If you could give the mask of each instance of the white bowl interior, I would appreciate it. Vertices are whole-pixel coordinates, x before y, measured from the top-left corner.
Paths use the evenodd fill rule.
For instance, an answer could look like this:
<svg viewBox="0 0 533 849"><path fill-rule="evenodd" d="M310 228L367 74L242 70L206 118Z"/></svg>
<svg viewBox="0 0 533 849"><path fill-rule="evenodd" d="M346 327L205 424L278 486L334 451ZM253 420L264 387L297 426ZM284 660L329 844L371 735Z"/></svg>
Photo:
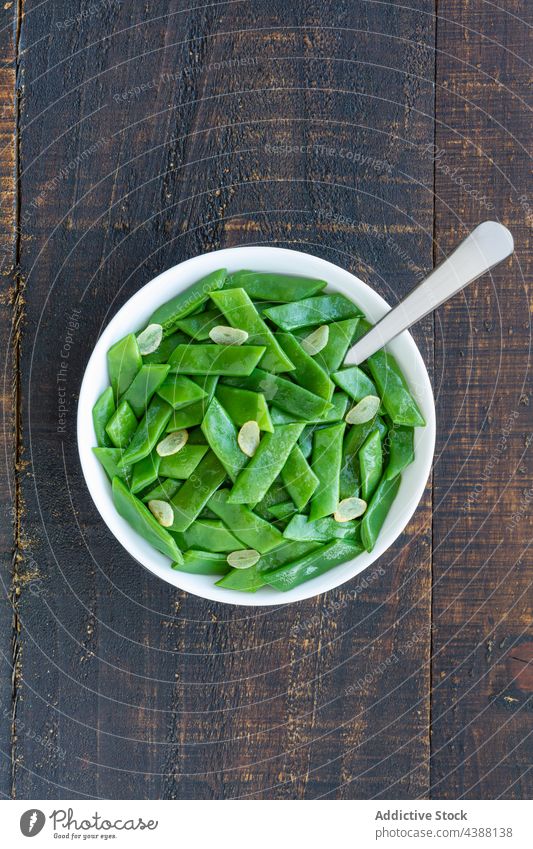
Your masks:
<svg viewBox="0 0 533 849"><path fill-rule="evenodd" d="M405 331L387 347L399 362L427 422L427 427L415 429L415 461L403 472L401 486L373 551L365 553L286 593L265 587L253 595L216 587L214 577L189 574L171 569L169 560L135 532L117 512L113 504L110 484L103 469L91 450L97 444L92 419L92 407L108 384L106 354L111 345L127 334L141 329L157 306L168 300L211 271L224 267L230 272L247 269L309 276L328 280L328 290L341 292L361 306L370 320L375 322L387 312L389 307L385 300L362 281L343 269L327 261L299 251L270 247L241 247L221 250L192 258L164 272L145 285L122 307L103 332L92 353L83 378L78 404L77 431L80 460L88 489L101 516L115 537L133 557L162 580L193 594L219 602L253 606L277 605L302 600L335 588L364 570L385 552L404 529L420 501L431 469L435 442L435 412L432 388L423 360L411 335Z"/></svg>

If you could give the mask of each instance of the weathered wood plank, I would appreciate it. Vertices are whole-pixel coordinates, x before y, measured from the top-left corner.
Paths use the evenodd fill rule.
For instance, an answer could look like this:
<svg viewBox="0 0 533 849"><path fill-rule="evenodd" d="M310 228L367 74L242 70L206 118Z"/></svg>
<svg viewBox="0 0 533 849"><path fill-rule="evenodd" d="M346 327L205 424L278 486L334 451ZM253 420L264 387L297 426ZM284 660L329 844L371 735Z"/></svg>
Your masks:
<svg viewBox="0 0 533 849"><path fill-rule="evenodd" d="M340 0L332 11L320 2L228 4L181 13L164 2L151 4L149 13L112 3L75 26L64 22L75 15L72 2L56 2L52 23L41 6L25 18L24 43L33 44L51 29L38 50L25 53L26 90L22 120L22 204L28 212L22 255L27 301L22 348L21 388L25 411L24 446L32 468L23 483L31 555L42 577L40 596L23 591L20 597L23 651L18 716L52 741L48 748L30 739L18 739L17 795L40 798L85 795L113 798L222 798L244 796L271 798L418 796L428 792L429 646L431 551L429 491L408 530L354 600L355 583L308 602L271 611L252 611L213 604L173 591L141 570L109 535L89 499L76 458L75 402L83 370L100 329L123 302L155 273L187 257L223 246L261 242L303 248L356 271L393 302L412 285L414 269L432 265L432 164L418 156L421 143L433 135L433 18L418 11ZM434 333L430 319L416 332L431 369ZM59 411L57 382L66 341L65 411Z"/></svg>
<svg viewBox="0 0 533 849"><path fill-rule="evenodd" d="M8 3L0 11L0 343L2 355L2 379L0 397L0 472L2 483L0 490L0 553L1 573L0 618L0 701L1 705L0 726L0 797L11 796L13 708L13 677L18 655L18 643L16 635L16 619L13 614L13 602L16 598L18 564L14 555L17 530L15 468L17 459L15 435L16 423L17 389L15 377L17 323L14 319L18 296L18 284L16 272L17 250L16 146L15 141L16 113L16 77L15 56L17 32L17 4Z"/></svg>
<svg viewBox="0 0 533 849"><path fill-rule="evenodd" d="M439 798L531 798L531 682L526 671L531 637L532 606L529 542L531 535L531 406L530 327L531 301L526 285L531 273L531 202L530 159L526 152L531 124L525 101L530 93L530 31L525 23L531 10L525 2L508 2L504 8L479 2L464 4L456 0L439 2L437 71L436 198L436 242L438 254L446 254L460 235L485 218L498 218L510 227L517 247L513 260L499 268L441 311L437 329L437 370L439 437L435 475L434 566L434 639L432 721L432 796Z"/></svg>

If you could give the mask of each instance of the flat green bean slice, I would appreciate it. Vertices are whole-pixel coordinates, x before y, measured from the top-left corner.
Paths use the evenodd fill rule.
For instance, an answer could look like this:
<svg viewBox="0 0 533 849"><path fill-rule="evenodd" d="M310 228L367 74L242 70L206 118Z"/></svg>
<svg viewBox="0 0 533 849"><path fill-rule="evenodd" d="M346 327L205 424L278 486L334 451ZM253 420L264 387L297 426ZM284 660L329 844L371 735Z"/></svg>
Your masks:
<svg viewBox="0 0 533 849"><path fill-rule="evenodd" d="M265 311L265 315L275 324L284 330L289 331L299 328L322 324L338 320L358 317L363 315L360 308L342 294L321 295L301 300L297 302L270 308Z"/></svg>
<svg viewBox="0 0 533 849"><path fill-rule="evenodd" d="M256 421L260 429L267 432L273 432L273 426L266 401L264 395L261 393L219 384L215 392L216 396L227 412L237 427L242 427L247 421Z"/></svg>
<svg viewBox="0 0 533 849"><path fill-rule="evenodd" d="M160 525L145 505L129 491L120 478L115 477L112 482L112 491L113 501L118 513L130 524L132 528L158 550L174 562L181 563L183 559L182 554L176 542L167 530Z"/></svg>
<svg viewBox="0 0 533 849"><path fill-rule="evenodd" d="M425 425L425 420L415 400L411 394L406 381L394 357L388 352L381 350L372 355L367 362L373 378L377 386L384 407L393 422L398 425L404 425L413 427Z"/></svg>
<svg viewBox="0 0 533 849"><path fill-rule="evenodd" d="M145 411L152 397L164 381L171 367L165 364L148 364L141 367L122 399L128 402L136 417L141 418Z"/></svg>
<svg viewBox="0 0 533 849"><path fill-rule="evenodd" d="M348 401L348 396L341 392L335 392L331 399L330 404L331 408L318 418L314 419L306 419L307 423L312 425L332 423L343 420L347 411ZM276 406L272 406L271 413L271 420L274 426L302 421L302 417L293 413L289 413L281 409Z"/></svg>
<svg viewBox="0 0 533 849"><path fill-rule="evenodd" d="M295 517L294 515L283 532L283 536L287 539L296 540L300 542L309 541L327 542L331 539L346 539L353 538L359 535L359 528L360 522L336 522L331 516L327 516L323 519L318 519L314 522L310 522L308 517L299 512Z"/></svg>
<svg viewBox="0 0 533 849"><path fill-rule="evenodd" d="M253 593L265 585L265 580L258 568L258 564L246 569L233 569L220 580L216 582L216 585L227 589L244 592L249 592Z"/></svg>
<svg viewBox="0 0 533 849"><path fill-rule="evenodd" d="M296 443L303 429L303 424L291 424L275 429L273 433L264 434L254 456L249 461L239 474L228 498L231 503L254 504L261 501L276 478L280 473L292 449Z"/></svg>
<svg viewBox="0 0 533 849"><path fill-rule="evenodd" d="M120 448L126 448L130 442L138 424L137 419L130 406L126 401L122 401L119 405L106 426L106 432L113 446Z"/></svg>
<svg viewBox="0 0 533 849"><path fill-rule="evenodd" d="M232 481L235 481L239 473L244 467L248 461L248 457L241 451L237 441L237 430L229 415L219 401L214 396L207 410L201 426L202 431L211 449L219 459Z"/></svg>
<svg viewBox="0 0 533 849"><path fill-rule="evenodd" d="M166 478L170 478L174 480L185 480L190 477L208 451L208 445L196 445L187 443L179 452L162 458L159 467L159 476Z"/></svg>
<svg viewBox="0 0 533 849"><path fill-rule="evenodd" d="M235 346L191 344L189 345L178 345L170 357L169 362L172 371L182 374L195 375L221 375L243 377L250 375L261 359L266 351L266 347L247 345Z"/></svg>
<svg viewBox="0 0 533 849"><path fill-rule="evenodd" d="M340 476L343 452L343 438L346 426L343 422L316 431L313 438L312 469L320 482L312 498L310 513L310 520L314 521L333 513L336 509L339 502Z"/></svg>
<svg viewBox="0 0 533 849"><path fill-rule="evenodd" d="M407 467L414 459L414 428L396 425L392 427L387 436L389 452L389 459L385 474L385 478L389 480L395 477Z"/></svg>
<svg viewBox="0 0 533 849"><path fill-rule="evenodd" d="M376 428L366 439L359 452L360 476L361 483L362 497L365 501L369 502L382 476L382 467L383 463L382 454L381 438L378 430Z"/></svg>
<svg viewBox="0 0 533 849"><path fill-rule="evenodd" d="M141 495L141 499L145 504L152 500L170 501L171 499L176 493L181 485L181 481L170 479L160 479L157 485Z"/></svg>
<svg viewBox="0 0 533 849"><path fill-rule="evenodd" d="M356 318L331 323L328 325L329 331L329 336L327 344L318 354L314 355L316 362L330 374L338 370L341 366L348 350L352 345L356 331L357 325L360 319Z"/></svg>
<svg viewBox="0 0 533 849"><path fill-rule="evenodd" d="M148 455L159 441L160 436L164 433L166 425L172 412L172 407L156 395L151 401L143 418L137 428L123 456L123 464L134 464Z"/></svg>
<svg viewBox="0 0 533 849"><path fill-rule="evenodd" d="M199 518L185 531L181 534L176 534L181 549L202 549L206 551L218 553L230 553L243 547L241 542L237 538L224 524L221 520L217 519L212 520Z"/></svg>
<svg viewBox="0 0 533 849"><path fill-rule="evenodd" d="M254 513L251 509L243 505L229 503L229 489L219 489L209 500L208 506L231 530L234 535L247 547L253 548L261 554L265 554L284 542L282 533L270 523Z"/></svg>
<svg viewBox="0 0 533 849"><path fill-rule="evenodd" d="M255 368L251 375L238 382L240 387L263 393L267 401L274 402L276 406L299 417L303 421L319 418L327 413L332 407L331 403L284 378L267 372L260 368ZM224 384L235 385L231 382L224 380Z"/></svg>
<svg viewBox="0 0 533 849"><path fill-rule="evenodd" d="M212 293L211 298L231 326L246 331L249 335L249 344L264 346L266 350L261 361L263 368L274 373L279 372L292 371L294 365L261 317L244 289L224 289L224 290Z"/></svg>
<svg viewBox="0 0 533 849"><path fill-rule="evenodd" d="M198 549L191 549L183 553L183 563L173 563L172 568L176 570L192 574L209 575L225 575L230 569L225 555Z"/></svg>
<svg viewBox="0 0 533 849"><path fill-rule="evenodd" d="M292 500L298 509L302 510L306 505L317 488L319 481L317 477L310 467L298 445L295 445L288 457L286 462L281 472L281 478Z"/></svg>
<svg viewBox="0 0 533 849"><path fill-rule="evenodd" d="M194 284L157 309L149 319L148 324L160 324L163 328L164 335L167 336L176 329L178 321L192 314L207 301L210 292L223 288L227 275L226 269L220 269L211 273Z"/></svg>
<svg viewBox="0 0 533 849"><path fill-rule="evenodd" d="M351 397L358 402L368 395L372 395L376 396L378 393L374 384L361 369L356 366L352 366L333 373L332 376L333 381Z"/></svg>
<svg viewBox="0 0 533 849"><path fill-rule="evenodd" d="M100 462L109 480L118 477L128 485L130 481L132 472L132 466L121 467L120 463L123 451L119 448L107 447L93 447L92 451Z"/></svg>
<svg viewBox="0 0 533 849"><path fill-rule="evenodd" d="M157 350L150 354L143 355L142 358L144 364L166 364L171 353L178 344L186 343L188 341L188 337L181 332L175 332L163 339L160 344Z"/></svg>
<svg viewBox="0 0 533 849"><path fill-rule="evenodd" d="M157 395L171 405L174 410L179 410L198 402L207 397L206 391L195 382L184 375L173 374L166 378L157 391Z"/></svg>
<svg viewBox="0 0 533 849"><path fill-rule="evenodd" d="M316 295L324 289L327 285L326 281L310 278L290 275L242 270L231 274L227 281L226 288L243 288L250 297L269 301L286 302L296 301Z"/></svg>
<svg viewBox="0 0 533 849"><path fill-rule="evenodd" d="M129 334L111 347L107 354L108 373L116 404L129 387L142 365L142 360L136 338L134 334Z"/></svg>
<svg viewBox="0 0 533 849"><path fill-rule="evenodd" d="M112 388L108 387L99 397L94 406L92 412L93 423L98 447L111 447L112 443L105 429L107 424L115 412L115 407L114 396Z"/></svg>
<svg viewBox="0 0 533 849"><path fill-rule="evenodd" d="M278 590L287 591L328 571L334 567L361 554L363 550L358 543L347 540L334 540L302 557L275 570L261 573L266 583Z"/></svg>
<svg viewBox="0 0 533 849"><path fill-rule="evenodd" d="M271 505L267 511L277 519L286 520L293 516L298 511L292 500L286 501Z"/></svg>
<svg viewBox="0 0 533 849"><path fill-rule="evenodd" d="M401 481L401 475L389 480L382 478L365 513L361 522L361 536L364 547L369 552L373 550L375 543L398 491Z"/></svg>
<svg viewBox="0 0 533 849"><path fill-rule="evenodd" d="M328 541L334 539L354 538L358 535L360 522L351 521L343 522L336 522L332 517L327 517L314 521L309 521L308 517L302 514L298 514L290 520L282 535L287 539L298 541Z"/></svg>
<svg viewBox="0 0 533 849"><path fill-rule="evenodd" d="M178 327L185 333L196 341L201 341L208 340L210 332L214 327L224 323L222 314L216 309L207 310L199 314L189 316L177 322Z"/></svg>
<svg viewBox="0 0 533 849"><path fill-rule="evenodd" d="M226 476L225 470L212 451L208 452L192 474L185 482L170 502L174 510L174 521L171 529L178 531L185 531L197 517L214 493L222 484Z"/></svg>
<svg viewBox="0 0 533 849"><path fill-rule="evenodd" d="M134 465L131 484L131 489L132 493L136 494L140 492L148 486L157 480L161 459L154 450L149 455L138 462Z"/></svg>
<svg viewBox="0 0 533 849"><path fill-rule="evenodd" d="M294 364L295 368L291 373L291 378L301 386L316 395L330 401L335 390L335 386L321 366L308 354L304 350L292 334L286 333L279 333L275 336L284 351Z"/></svg>

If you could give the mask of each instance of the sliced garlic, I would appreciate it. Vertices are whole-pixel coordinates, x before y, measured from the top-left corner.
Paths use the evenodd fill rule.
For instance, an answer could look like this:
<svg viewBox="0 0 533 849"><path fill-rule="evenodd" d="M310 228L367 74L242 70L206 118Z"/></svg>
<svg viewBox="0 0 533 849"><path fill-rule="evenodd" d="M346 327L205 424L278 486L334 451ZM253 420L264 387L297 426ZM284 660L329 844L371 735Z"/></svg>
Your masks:
<svg viewBox="0 0 533 849"><path fill-rule="evenodd" d="M188 430L184 429L169 433L157 446L156 449L157 454L161 457L170 456L179 452L184 447L188 440Z"/></svg>
<svg viewBox="0 0 533 849"><path fill-rule="evenodd" d="M242 452L249 457L253 457L260 443L260 429L257 422L255 420L251 420L244 423L239 432L237 438L238 444Z"/></svg>
<svg viewBox="0 0 533 849"><path fill-rule="evenodd" d="M166 527L172 526L174 519L174 513L171 505L167 502L159 500L150 500L148 503L148 507L161 526Z"/></svg>
<svg viewBox="0 0 533 849"><path fill-rule="evenodd" d="M329 325L323 325L315 329L315 330L301 341L301 346L309 355L314 356L324 349L328 343L329 339Z"/></svg>
<svg viewBox="0 0 533 849"><path fill-rule="evenodd" d="M236 569L246 569L255 565L260 560L260 553L253 549L249 549L245 550L238 550L231 553L227 556L227 561L229 565Z"/></svg>
<svg viewBox="0 0 533 849"><path fill-rule="evenodd" d="M159 348L163 337L163 327L159 324L150 324L139 334L137 338L140 354L143 356L153 353Z"/></svg>
<svg viewBox="0 0 533 849"><path fill-rule="evenodd" d="M367 502L362 499L355 497L351 497L343 500L338 504L337 509L334 514L334 520L340 523L350 521L363 515L367 508Z"/></svg>
<svg viewBox="0 0 533 849"><path fill-rule="evenodd" d="M215 344L224 345L241 345L249 339L249 335L246 331L228 326L218 325L211 329L209 333L210 338Z"/></svg>
<svg viewBox="0 0 533 849"><path fill-rule="evenodd" d="M344 420L349 424L360 424L371 420L377 413L381 403L380 398L372 395L367 395L358 404L349 411Z"/></svg>

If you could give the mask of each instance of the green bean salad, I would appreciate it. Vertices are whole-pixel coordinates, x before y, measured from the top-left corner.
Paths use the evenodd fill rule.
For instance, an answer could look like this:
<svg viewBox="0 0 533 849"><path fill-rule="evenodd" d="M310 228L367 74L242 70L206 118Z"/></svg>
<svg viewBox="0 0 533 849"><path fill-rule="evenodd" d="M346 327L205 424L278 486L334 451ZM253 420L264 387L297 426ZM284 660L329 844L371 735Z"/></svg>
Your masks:
<svg viewBox="0 0 533 849"><path fill-rule="evenodd" d="M128 335L109 348L107 359L110 384L92 408L97 447L93 449L111 482L114 507L133 529L171 560L173 570L212 576L219 587L253 593L266 586L287 591L364 552L372 550L400 486L401 472L414 460L414 428L426 424L394 357L382 349L360 366L342 367L347 351L371 326L358 306L342 294L325 292L326 280L242 270L231 274L220 268L158 308L140 333Z"/></svg>

